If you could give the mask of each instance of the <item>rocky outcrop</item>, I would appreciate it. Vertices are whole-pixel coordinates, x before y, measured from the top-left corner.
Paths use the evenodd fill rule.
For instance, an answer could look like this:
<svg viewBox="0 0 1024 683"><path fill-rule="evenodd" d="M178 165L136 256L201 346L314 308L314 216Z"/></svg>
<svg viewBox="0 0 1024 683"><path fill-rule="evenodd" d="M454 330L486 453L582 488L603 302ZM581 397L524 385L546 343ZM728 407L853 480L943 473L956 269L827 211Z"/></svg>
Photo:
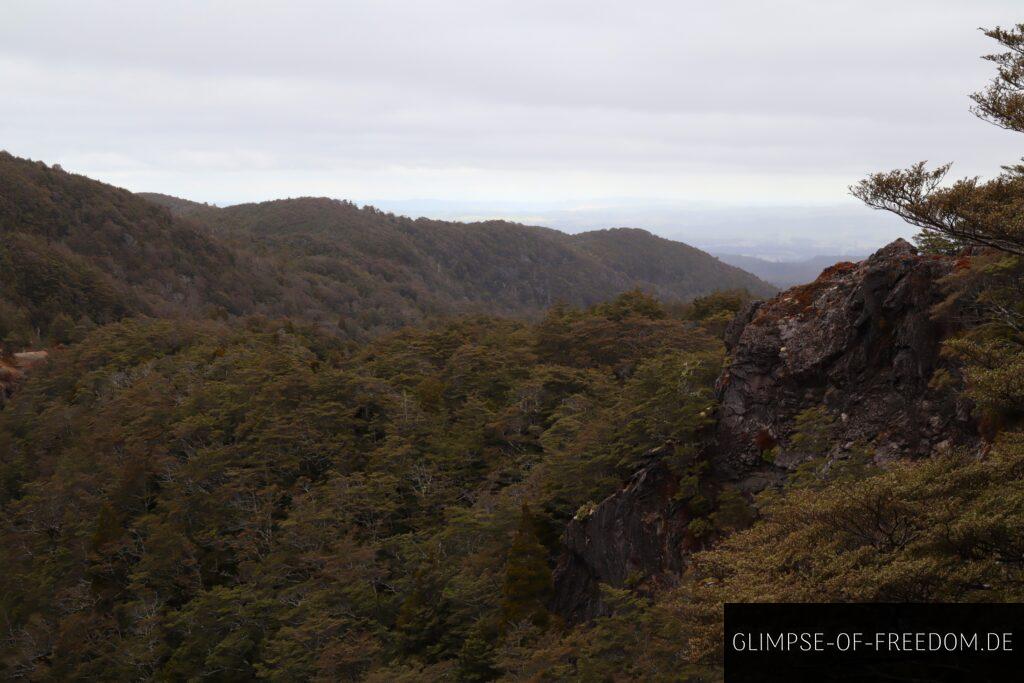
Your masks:
<svg viewBox="0 0 1024 683"><path fill-rule="evenodd" d="M567 527L563 540L565 551L555 571L557 589L553 609L574 623L592 618L605 611L599 594L599 583L619 586L644 582L649 590L665 583L672 583L683 567L684 555L694 542L685 529L689 519L682 505L674 501L679 482L663 462L658 462L638 472L624 489L613 495L591 510L580 513Z"/></svg>
<svg viewBox="0 0 1024 683"><path fill-rule="evenodd" d="M944 296L938 282L955 268L955 259L920 256L911 244L899 239L859 264L839 263L824 271L815 282L788 290L769 301L751 306L739 316L725 339L732 358L718 383L720 406L716 447L711 461L719 477L736 478L767 468L764 459L770 452L775 467L792 469L810 457L791 443L795 416L806 408L821 407L834 422L831 430L838 450L858 444L871 447L879 459L925 456L977 439L968 404L956 400L949 391L932 391L928 385L940 368L955 377L956 368L939 354L941 343L956 327L951 318L936 317L933 310Z"/></svg>
<svg viewBox="0 0 1024 683"><path fill-rule="evenodd" d="M946 388L935 390L937 372L942 371L947 381L958 381L957 369L939 354L941 342L957 329L953 318L936 317L934 310L944 297L939 282L958 265L955 259L919 255L911 244L899 239L860 263L839 263L824 271L815 282L788 290L768 301L753 303L737 315L724 334L731 359L718 382L719 414L715 436L706 453L716 484L726 482L750 493L783 480L788 472L811 457L792 442L798 413L816 407L829 421L833 458L859 446L869 447L878 460L925 456L979 441L969 405ZM629 485L568 525L563 538L566 550L555 572L556 595L553 607L570 621L592 618L603 611L597 588L601 582L614 586L673 583L683 569L692 543L685 532L689 519L673 498L679 481L663 463L656 462L635 476Z"/></svg>

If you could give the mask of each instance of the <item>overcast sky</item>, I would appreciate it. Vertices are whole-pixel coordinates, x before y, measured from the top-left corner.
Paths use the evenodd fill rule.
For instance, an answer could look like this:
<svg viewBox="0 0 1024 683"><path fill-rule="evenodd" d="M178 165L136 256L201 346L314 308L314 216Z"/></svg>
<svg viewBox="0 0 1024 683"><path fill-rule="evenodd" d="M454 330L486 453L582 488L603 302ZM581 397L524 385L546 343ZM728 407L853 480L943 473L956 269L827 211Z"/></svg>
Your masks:
<svg viewBox="0 0 1024 683"><path fill-rule="evenodd" d="M1021 156L1020 140L970 116L968 94L991 78L992 66L978 58L995 47L976 28L1024 21L1021 0L782 0L768 1L438 0L335 2L61 2L0 0L0 147L136 190L155 190L220 204L310 194L367 200L438 199L453 201L538 203L627 198L797 205L848 201L845 188L869 171L904 166L917 160L954 161L960 174L989 174Z"/></svg>

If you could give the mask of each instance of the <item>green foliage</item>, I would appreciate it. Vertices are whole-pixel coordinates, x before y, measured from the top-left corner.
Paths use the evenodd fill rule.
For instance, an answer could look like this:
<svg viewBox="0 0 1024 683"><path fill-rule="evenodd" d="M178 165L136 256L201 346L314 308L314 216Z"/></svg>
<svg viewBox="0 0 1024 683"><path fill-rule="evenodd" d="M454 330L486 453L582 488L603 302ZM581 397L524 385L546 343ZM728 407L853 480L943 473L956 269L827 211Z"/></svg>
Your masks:
<svg viewBox="0 0 1024 683"><path fill-rule="evenodd" d="M637 289L623 294L612 300L594 307L595 312L611 321L618 323L633 317L654 320L665 318L667 314L659 301Z"/></svg>
<svg viewBox="0 0 1024 683"><path fill-rule="evenodd" d="M755 511L741 492L734 488L728 487L718 494L716 510L711 517L715 529L720 532L729 533L747 528L755 521Z"/></svg>
<svg viewBox="0 0 1024 683"><path fill-rule="evenodd" d="M702 297L697 297L683 308L683 318L691 320L701 322L717 318L723 314L734 315L753 299L747 290L729 290L715 292Z"/></svg>
<svg viewBox="0 0 1024 683"><path fill-rule="evenodd" d="M1021 600L1022 556L1018 528L1024 521L1024 442L1019 435L1001 442L985 460L957 455L899 464L887 471L874 470L855 480L839 479L821 488L795 488L763 510L760 523L725 540L717 548L695 556L693 587L671 598L694 632L705 634L694 639L696 657L712 663L721 654L721 602L774 601L868 601L946 601L1013 602Z"/></svg>
<svg viewBox="0 0 1024 683"><path fill-rule="evenodd" d="M834 436L835 418L825 406L815 406L804 410L797 414L794 420L794 431L790 441L791 447L803 453L815 456L823 455L828 451Z"/></svg>
<svg viewBox="0 0 1024 683"><path fill-rule="evenodd" d="M699 445L699 435L713 423L715 406L713 385L720 372L723 359L721 351L691 352L668 351L640 363L634 374L626 381L620 401L624 414L616 438L616 447L627 467L633 465L635 456L663 444L673 444L675 453L674 464L681 471L688 462L688 458Z"/></svg>
<svg viewBox="0 0 1024 683"><path fill-rule="evenodd" d="M714 336L721 337L729 323L735 318L736 314L754 298L746 289L733 290L714 292L705 296L695 298L690 302L677 308L676 314L683 319L696 322Z"/></svg>
<svg viewBox="0 0 1024 683"><path fill-rule="evenodd" d="M480 683L493 680L499 677L502 672L495 667L494 645L498 634L494 632L488 633L486 629L476 626L470 633L464 642L459 654L458 673L458 680L467 683Z"/></svg>
<svg viewBox="0 0 1024 683"><path fill-rule="evenodd" d="M537 523L528 506L524 503L517 530L508 554L502 605L503 615L506 623L514 623L525 619L539 627L545 627L551 619L545 607L552 594L552 577L548 562L548 552L540 542L536 528Z"/></svg>
<svg viewBox="0 0 1024 683"><path fill-rule="evenodd" d="M949 256L954 256L963 250L966 245L963 240L952 237L939 233L922 230L913 237L913 242L923 254Z"/></svg>
<svg viewBox="0 0 1024 683"><path fill-rule="evenodd" d="M132 318L84 331L85 338L51 354L0 413L0 498L5 522L0 539L0 610L15 635L4 645L2 671L46 678L108 678L330 680L447 676L484 681L505 669L504 641L533 628L533 642L547 641L559 625L546 609L560 530L580 504L609 496L662 439L676 441L663 455L688 453L709 419L710 385L722 357L718 342L689 322L668 318L658 302L635 292L614 303L585 310L558 309L539 325L469 316L424 329L406 329L357 348L301 324L257 318L191 321ZM556 321L566 347L580 352L564 355L542 343Z"/></svg>
<svg viewBox="0 0 1024 683"><path fill-rule="evenodd" d="M976 340L969 338L960 338L947 343L946 348L965 362L964 377L967 384L967 394L974 402L981 413L990 419L1001 420L1016 420L1024 416L1024 345L1020 341L1008 339L997 339Z"/></svg>
<svg viewBox="0 0 1024 683"><path fill-rule="evenodd" d="M961 365L959 377L932 377L932 387L937 390L942 384L951 387L958 386L961 380L966 386L965 394L973 402L985 436L991 440L1000 430L1017 428L1024 417L1024 385L1021 378L1024 371L1024 260L1018 257L995 254L984 254L967 259L949 280L948 285L954 292L950 297L951 306L974 313L975 324L944 344L943 353Z"/></svg>
<svg viewBox="0 0 1024 683"><path fill-rule="evenodd" d="M981 118L1008 130L1024 131L1024 90L1020 78L1024 65L1024 24L1018 24L1008 29L998 28L983 30L986 36L998 42L1006 51L999 53L987 55L983 58L997 66L997 73L986 89L971 96L976 106L972 111Z"/></svg>

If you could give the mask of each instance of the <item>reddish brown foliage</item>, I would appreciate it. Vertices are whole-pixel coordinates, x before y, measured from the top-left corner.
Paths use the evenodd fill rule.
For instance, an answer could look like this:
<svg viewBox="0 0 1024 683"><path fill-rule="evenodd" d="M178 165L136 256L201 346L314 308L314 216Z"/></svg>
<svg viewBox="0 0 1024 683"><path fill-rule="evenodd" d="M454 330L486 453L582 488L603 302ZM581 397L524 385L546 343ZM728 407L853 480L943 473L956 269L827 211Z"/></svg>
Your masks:
<svg viewBox="0 0 1024 683"><path fill-rule="evenodd" d="M766 429L762 429L754 436L754 442L758 449L763 452L773 449L777 445L777 441L773 435Z"/></svg>

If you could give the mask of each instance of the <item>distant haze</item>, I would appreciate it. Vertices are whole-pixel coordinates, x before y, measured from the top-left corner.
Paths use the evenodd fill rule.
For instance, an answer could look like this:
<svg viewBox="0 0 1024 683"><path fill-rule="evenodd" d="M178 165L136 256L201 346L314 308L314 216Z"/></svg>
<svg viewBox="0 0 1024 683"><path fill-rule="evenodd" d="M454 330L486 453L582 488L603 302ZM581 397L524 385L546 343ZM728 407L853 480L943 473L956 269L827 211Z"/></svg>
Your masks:
<svg viewBox="0 0 1024 683"><path fill-rule="evenodd" d="M498 215L573 230L621 225L641 227L700 246L769 256L870 249L908 231L896 222L861 208L846 196L846 187L871 171L905 166L918 160L955 161L959 175L989 175L1021 155L1009 133L977 121L968 111L968 93L985 85L993 69L978 57L995 48L976 28L1024 21L1019 0L706 1L611 2L600 0L265 2L34 2L4 2L0 37L0 147L137 191L157 191L222 205L287 196L318 195L428 208L403 211L449 217Z"/></svg>
<svg viewBox="0 0 1024 683"><path fill-rule="evenodd" d="M572 233L604 227L641 227L666 237L688 243L715 254L732 254L776 261L797 261L816 255L867 255L897 237L910 238L916 230L890 214L869 210L851 198L837 203L793 205L777 204L746 205L704 202L675 202L652 200L609 200L604 202L518 203L511 202L477 203L429 200L394 201L381 199L367 200L369 204L398 214L467 221L501 218L557 228Z"/></svg>

